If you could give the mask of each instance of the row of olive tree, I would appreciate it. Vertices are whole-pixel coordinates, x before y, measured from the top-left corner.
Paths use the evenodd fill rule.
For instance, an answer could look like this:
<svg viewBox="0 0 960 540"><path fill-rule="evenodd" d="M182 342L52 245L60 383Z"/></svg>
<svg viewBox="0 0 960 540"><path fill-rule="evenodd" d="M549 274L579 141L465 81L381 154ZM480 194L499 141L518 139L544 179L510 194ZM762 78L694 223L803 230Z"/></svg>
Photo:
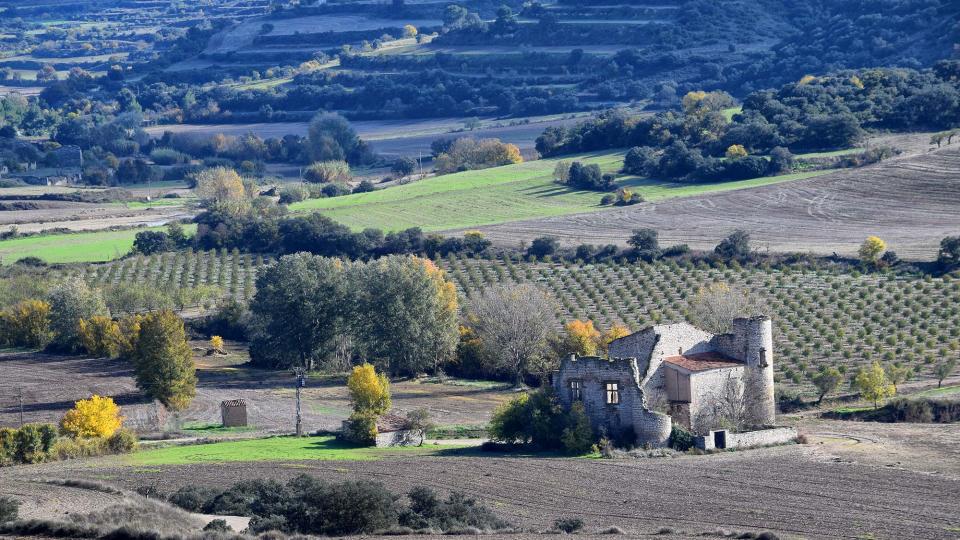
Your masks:
<svg viewBox="0 0 960 540"><path fill-rule="evenodd" d="M256 281L257 292L251 303L252 321L251 358L255 365L273 368L300 366L311 368L322 366L347 367L358 357L380 365L392 375L410 375L434 370L453 355L457 340L458 303L454 286L431 261L415 257L391 256L367 263L353 262L299 253L280 258L277 263L263 270Z"/></svg>

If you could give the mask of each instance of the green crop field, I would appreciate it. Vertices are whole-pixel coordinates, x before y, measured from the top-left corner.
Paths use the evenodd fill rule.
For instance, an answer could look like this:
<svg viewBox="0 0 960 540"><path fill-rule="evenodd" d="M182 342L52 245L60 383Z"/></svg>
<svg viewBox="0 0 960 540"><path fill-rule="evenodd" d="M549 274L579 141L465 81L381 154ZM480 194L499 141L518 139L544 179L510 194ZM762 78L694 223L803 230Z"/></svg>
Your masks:
<svg viewBox="0 0 960 540"><path fill-rule="evenodd" d="M464 447L464 445L425 445L421 447L359 448L340 443L332 436L314 437L276 437L261 439L252 439L205 444L169 447L142 451L125 457L125 462L130 465L139 466L173 465L198 463L311 460L371 461L394 455L431 455L440 452Z"/></svg>
<svg viewBox="0 0 960 540"><path fill-rule="evenodd" d="M356 230L372 227L388 231L416 227L429 231L463 228L529 219L612 209L599 203L605 193L570 189L553 182L553 171L558 161L579 161L590 164L598 164L605 173L617 172L623 164L624 150L540 160L476 171L468 171L436 177L388 189L333 198L313 199L290 205L293 211L318 211ZM633 176L619 177L617 186L629 187L643 195L646 201L747 188L812 177L824 172L817 171L787 175L721 183L689 183L669 182Z"/></svg>
<svg viewBox="0 0 960 540"><path fill-rule="evenodd" d="M10 264L24 257L37 257L49 263L98 262L113 260L131 251L136 234L146 228L113 231L109 230L90 232L82 232L63 234L43 234L16 238L0 241L0 263ZM195 226L184 227L191 233Z"/></svg>
<svg viewBox="0 0 960 540"><path fill-rule="evenodd" d="M11 239L0 241L0 256L3 262L8 264L24 257L37 257L49 263L88 262L96 262L114 259L130 251L137 230L122 230L120 231L103 231L62 234L44 234Z"/></svg>

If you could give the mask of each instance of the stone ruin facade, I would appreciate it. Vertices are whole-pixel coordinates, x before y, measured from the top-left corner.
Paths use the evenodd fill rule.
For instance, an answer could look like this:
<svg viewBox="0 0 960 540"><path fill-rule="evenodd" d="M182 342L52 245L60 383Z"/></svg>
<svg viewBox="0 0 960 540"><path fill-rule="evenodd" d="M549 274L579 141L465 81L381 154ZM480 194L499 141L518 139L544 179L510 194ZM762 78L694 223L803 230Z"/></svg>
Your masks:
<svg viewBox="0 0 960 540"><path fill-rule="evenodd" d="M742 431L775 425L772 323L768 317L734 318L731 333L714 335L686 323L653 326L614 341L609 345L609 358L572 356L562 360L560 367L553 375L552 383L561 403L568 408L576 401L582 402L594 428L616 438L634 437L637 445L663 446L668 443L673 423L677 423L698 434L708 434L719 429Z"/></svg>

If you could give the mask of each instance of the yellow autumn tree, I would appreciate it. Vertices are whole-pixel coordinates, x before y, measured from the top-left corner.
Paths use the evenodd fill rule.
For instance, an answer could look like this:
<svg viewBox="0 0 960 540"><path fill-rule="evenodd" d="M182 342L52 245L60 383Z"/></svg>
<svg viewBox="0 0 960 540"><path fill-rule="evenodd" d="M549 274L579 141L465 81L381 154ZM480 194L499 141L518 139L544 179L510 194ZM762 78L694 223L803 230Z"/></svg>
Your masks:
<svg viewBox="0 0 960 540"><path fill-rule="evenodd" d="M576 354L579 356L596 356L601 335L595 327L592 321L573 320L565 324L565 347L568 352Z"/></svg>
<svg viewBox="0 0 960 540"><path fill-rule="evenodd" d="M383 373L377 373L373 365L365 363L359 366L355 366L347 382L351 403L355 414L378 416L388 411L391 405L390 386L387 376Z"/></svg>
<svg viewBox="0 0 960 540"><path fill-rule="evenodd" d="M859 370L854 379L854 387L859 390L863 398L873 403L875 410L878 406L879 402L887 398L894 396L896 392L896 388L889 380L884 369L879 362L874 362L871 367Z"/></svg>
<svg viewBox="0 0 960 540"><path fill-rule="evenodd" d="M76 401L73 409L67 411L61 421L61 430L75 437L94 438L106 438L111 436L122 426L123 420L120 408L111 398L93 394L92 398Z"/></svg>
<svg viewBox="0 0 960 540"><path fill-rule="evenodd" d="M80 341L88 354L99 357L115 358L119 356L124 347L124 336L119 324L108 316L95 315L87 319L80 319L78 329Z"/></svg>
<svg viewBox="0 0 960 540"><path fill-rule="evenodd" d="M232 215L239 215L248 209L250 204L250 198L242 179L238 173L232 169L224 167L216 167L199 172L196 176L196 191L198 196L206 206L218 209Z"/></svg>
<svg viewBox="0 0 960 540"><path fill-rule="evenodd" d="M409 38L416 37L418 33L418 29L414 26L410 24L403 25L403 33L404 37Z"/></svg>
<svg viewBox="0 0 960 540"><path fill-rule="evenodd" d="M599 349L603 355L609 355L609 344L618 339L630 335L631 333L630 329L624 325L620 324L612 324L601 336L599 344Z"/></svg>
<svg viewBox="0 0 960 540"><path fill-rule="evenodd" d="M224 341L222 337L215 335L210 338L210 346L214 351L219 352L223 352L224 348Z"/></svg>
<svg viewBox="0 0 960 540"><path fill-rule="evenodd" d="M815 76L811 75L804 75L798 82L798 84L802 85L806 85L814 82L818 79Z"/></svg>
<svg viewBox="0 0 960 540"><path fill-rule="evenodd" d="M876 265L882 255L886 249L886 243L880 238L876 236L870 236L862 243L858 251L859 258L864 264L871 265Z"/></svg>
<svg viewBox="0 0 960 540"><path fill-rule="evenodd" d="M49 303L41 300L25 300L18 303L7 310L0 313L0 342L5 342L16 346L36 348L43 347L51 338L50 325L50 317L51 307Z"/></svg>
<svg viewBox="0 0 960 540"><path fill-rule="evenodd" d="M744 146L739 144L733 144L728 147L726 151L725 156L729 159L739 159L748 156L748 153Z"/></svg>

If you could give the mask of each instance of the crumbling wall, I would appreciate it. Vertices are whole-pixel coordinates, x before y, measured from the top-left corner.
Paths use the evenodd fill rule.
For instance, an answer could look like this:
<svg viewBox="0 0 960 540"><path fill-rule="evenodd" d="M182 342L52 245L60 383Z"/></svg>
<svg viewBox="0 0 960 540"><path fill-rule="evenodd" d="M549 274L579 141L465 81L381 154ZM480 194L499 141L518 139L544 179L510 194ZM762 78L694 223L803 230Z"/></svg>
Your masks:
<svg viewBox="0 0 960 540"><path fill-rule="evenodd" d="M724 449L730 449L756 447L784 444L795 441L798 435L797 430L792 427L780 427L740 433L734 433L724 430L711 431L705 435L694 437L694 445L701 450L709 450L718 449L715 444L718 438L716 433L723 433L721 439L725 440Z"/></svg>

